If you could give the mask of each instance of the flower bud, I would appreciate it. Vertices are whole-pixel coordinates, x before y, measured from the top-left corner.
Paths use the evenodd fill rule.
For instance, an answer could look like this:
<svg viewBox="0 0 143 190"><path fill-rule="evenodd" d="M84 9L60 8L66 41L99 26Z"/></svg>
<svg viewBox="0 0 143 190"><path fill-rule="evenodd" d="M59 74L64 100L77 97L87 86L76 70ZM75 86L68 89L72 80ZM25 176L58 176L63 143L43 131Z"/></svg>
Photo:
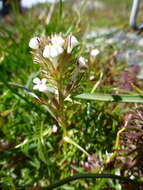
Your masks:
<svg viewBox="0 0 143 190"><path fill-rule="evenodd" d="M81 57L83 56L79 57L78 61L78 65L80 69L87 69L87 63L86 65L87 60L83 57Z"/></svg>
<svg viewBox="0 0 143 190"><path fill-rule="evenodd" d="M53 134L57 133L58 128L57 127L55 124L52 126L52 133L55 133Z"/></svg>
<svg viewBox="0 0 143 190"><path fill-rule="evenodd" d="M90 56L95 57L100 53L98 49L92 49L90 53Z"/></svg>
<svg viewBox="0 0 143 190"><path fill-rule="evenodd" d="M67 53L70 54L71 53L73 48L79 44L79 43L75 36L69 36L67 39Z"/></svg>
<svg viewBox="0 0 143 190"><path fill-rule="evenodd" d="M90 82L91 81L95 81L95 79L96 81L95 76L93 76L93 75L89 77Z"/></svg>
<svg viewBox="0 0 143 190"><path fill-rule="evenodd" d="M40 39L38 37L35 37L31 38L31 39L29 43L29 47L33 49L38 49L39 47L39 43Z"/></svg>

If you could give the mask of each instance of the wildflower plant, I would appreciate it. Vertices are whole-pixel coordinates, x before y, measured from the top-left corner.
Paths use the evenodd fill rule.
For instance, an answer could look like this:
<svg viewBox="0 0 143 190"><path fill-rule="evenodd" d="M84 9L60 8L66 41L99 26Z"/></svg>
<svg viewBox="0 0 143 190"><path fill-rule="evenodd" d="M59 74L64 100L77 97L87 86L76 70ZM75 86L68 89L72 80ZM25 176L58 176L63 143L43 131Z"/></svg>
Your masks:
<svg viewBox="0 0 143 190"><path fill-rule="evenodd" d="M97 11L91 10L83 11L85 6L80 7L72 6L77 4L69 1L62 4L62 0L60 4L44 5L39 10L39 6L25 12L24 16L16 13L13 22L8 24L4 19L4 26L0 26L0 48L1 52L0 65L1 69L0 80L1 89L0 100L0 129L1 133L0 146L1 159L0 160L0 185L2 189L54 189L51 187L57 180L61 180L68 176L68 180L63 180L61 184L66 184L62 189L121 189L121 187L116 187L120 182L115 183L115 179L124 179L121 177L128 177L137 179L143 176L142 163L142 104L138 105L137 103L143 103L142 80L136 79L138 68L132 66L131 70L125 64L116 59L120 49L114 44L108 44L99 36L89 39L85 39L85 32L93 31L91 27L95 26L95 18L97 17L96 27L93 32L96 34L96 32L103 22L103 14L99 15ZM31 54L27 54L28 48L28 42L33 33L39 33L49 35L40 37L36 36L30 40L29 45L32 51L34 65L31 61ZM103 10L111 16L111 11L108 6ZM128 114L133 116L127 123L125 118ZM67 36L71 32L78 34L78 39L72 35ZM95 180L89 181L82 178L102 178ZM33 91L28 90L32 82ZM31 99L24 92L33 96ZM83 39L83 43L79 42L80 37ZM58 34L61 30L64 34ZM92 14L92 11L97 14L97 15ZM51 37L49 33L54 33ZM70 185L70 179L73 183ZM86 12L86 16L82 14ZM75 179L83 179L78 181Z"/></svg>
<svg viewBox="0 0 143 190"><path fill-rule="evenodd" d="M83 73L88 67L88 62L85 58L80 55L80 45L76 37L72 35L65 37L61 34L55 34L48 37L40 37L42 38L36 37L32 38L29 43L29 47L33 49L32 52L34 64L39 64L40 70L40 76L33 79L34 84L33 89L39 91L45 95L44 100L36 95L35 97L37 98L39 103L43 104L47 107L49 112L55 120L58 126L62 128L63 132L63 137L65 141L74 145L88 155L88 153L78 145L69 138L67 130L68 126L66 114L68 107L65 102L70 100L71 102L70 95L76 88L79 84L82 77Z"/></svg>

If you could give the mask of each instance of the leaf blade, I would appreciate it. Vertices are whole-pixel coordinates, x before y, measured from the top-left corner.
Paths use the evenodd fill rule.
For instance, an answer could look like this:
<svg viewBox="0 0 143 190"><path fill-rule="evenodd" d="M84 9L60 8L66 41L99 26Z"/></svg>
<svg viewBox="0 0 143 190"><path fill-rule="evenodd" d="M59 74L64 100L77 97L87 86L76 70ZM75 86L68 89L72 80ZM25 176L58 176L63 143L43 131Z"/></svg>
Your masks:
<svg viewBox="0 0 143 190"><path fill-rule="evenodd" d="M91 100L98 101L113 102L131 103L143 103L143 96L139 95L124 95L120 94L116 95L117 94L104 94L96 93L92 94L88 93L84 93L79 95L78 95L73 98L78 99Z"/></svg>

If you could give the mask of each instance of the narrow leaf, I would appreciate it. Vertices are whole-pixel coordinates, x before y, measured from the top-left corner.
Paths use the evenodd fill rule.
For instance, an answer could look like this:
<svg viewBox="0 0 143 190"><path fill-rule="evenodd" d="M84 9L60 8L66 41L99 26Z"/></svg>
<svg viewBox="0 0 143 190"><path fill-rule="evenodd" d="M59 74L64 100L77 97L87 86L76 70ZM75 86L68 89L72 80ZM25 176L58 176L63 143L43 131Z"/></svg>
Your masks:
<svg viewBox="0 0 143 190"><path fill-rule="evenodd" d="M78 99L90 100L101 101L116 102L121 102L136 103L143 103L143 96L139 95L125 95L117 94L119 95L113 94L102 94L96 93L92 94L88 93L85 93L78 95L73 98Z"/></svg>

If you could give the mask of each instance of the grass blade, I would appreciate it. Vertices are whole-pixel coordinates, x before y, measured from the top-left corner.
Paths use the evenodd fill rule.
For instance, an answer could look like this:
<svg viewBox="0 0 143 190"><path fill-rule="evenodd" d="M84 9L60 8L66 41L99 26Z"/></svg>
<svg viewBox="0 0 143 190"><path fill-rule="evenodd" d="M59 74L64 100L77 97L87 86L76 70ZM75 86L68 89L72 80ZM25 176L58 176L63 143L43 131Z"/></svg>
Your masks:
<svg viewBox="0 0 143 190"><path fill-rule="evenodd" d="M143 103L143 96L139 95L125 95L117 94L119 95L113 94L104 94L96 93L92 94L88 93L85 93L78 95L73 98L78 99L90 100L99 101L114 102L121 102L126 103L124 102L131 103Z"/></svg>

